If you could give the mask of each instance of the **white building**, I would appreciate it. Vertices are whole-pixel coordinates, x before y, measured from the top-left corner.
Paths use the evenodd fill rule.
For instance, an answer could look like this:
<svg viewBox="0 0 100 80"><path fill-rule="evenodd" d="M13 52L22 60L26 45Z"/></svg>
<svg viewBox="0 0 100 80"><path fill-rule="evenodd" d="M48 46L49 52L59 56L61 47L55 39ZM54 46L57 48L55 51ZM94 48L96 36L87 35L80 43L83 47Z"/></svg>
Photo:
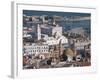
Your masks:
<svg viewBox="0 0 100 80"><path fill-rule="evenodd" d="M55 26L57 27L53 27L52 30L52 35L55 35L55 33L60 33L62 36L62 27L61 27L58 25Z"/></svg>
<svg viewBox="0 0 100 80"><path fill-rule="evenodd" d="M47 25L43 25L45 24L41 25L40 26L41 30L41 34L49 34L47 35L52 36L56 34L54 33L60 33L62 36L62 27L58 25L53 26Z"/></svg>
<svg viewBox="0 0 100 80"><path fill-rule="evenodd" d="M70 30L67 31L69 35L70 35L74 33L75 34L79 34L83 36L85 32L85 30L81 27L77 28L74 28Z"/></svg>
<svg viewBox="0 0 100 80"><path fill-rule="evenodd" d="M40 25L38 23L37 30L37 40L40 40L41 38L41 32Z"/></svg>
<svg viewBox="0 0 100 80"><path fill-rule="evenodd" d="M50 37L47 35L44 36L44 40L47 42L43 42L49 45L58 45L61 39L61 43L63 44L67 44L68 43L68 39L59 33L57 32L55 35L55 37L51 36L53 37Z"/></svg>
<svg viewBox="0 0 100 80"><path fill-rule="evenodd" d="M33 44L29 45L31 44L25 45L24 44L24 49L26 54L35 54L36 55L44 53L49 53L49 46L46 44L41 44L43 45L34 43Z"/></svg>
<svg viewBox="0 0 100 80"><path fill-rule="evenodd" d="M38 40L41 39L41 35L42 36L44 36L42 39L44 39L45 42L42 42L49 45L55 45L59 44L60 39L62 42L60 43L65 44L69 43L68 42L68 39L64 36L62 34L62 27L58 25L54 26L50 26L38 25L37 34L37 38ZM41 30L42 28L42 32Z"/></svg>
<svg viewBox="0 0 100 80"><path fill-rule="evenodd" d="M24 27L23 28L23 38L32 38L32 35L31 35L27 33L32 32L32 28Z"/></svg>

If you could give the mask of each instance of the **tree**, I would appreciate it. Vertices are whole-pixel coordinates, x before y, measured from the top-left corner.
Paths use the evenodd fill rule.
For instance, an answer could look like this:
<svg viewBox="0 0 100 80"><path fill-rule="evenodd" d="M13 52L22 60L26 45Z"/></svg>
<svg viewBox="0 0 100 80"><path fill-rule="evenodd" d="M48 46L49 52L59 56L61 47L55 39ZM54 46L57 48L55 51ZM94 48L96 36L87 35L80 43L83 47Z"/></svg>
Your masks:
<svg viewBox="0 0 100 80"><path fill-rule="evenodd" d="M63 54L67 55L65 56L69 55L73 57L75 55L71 48L68 48L64 50Z"/></svg>

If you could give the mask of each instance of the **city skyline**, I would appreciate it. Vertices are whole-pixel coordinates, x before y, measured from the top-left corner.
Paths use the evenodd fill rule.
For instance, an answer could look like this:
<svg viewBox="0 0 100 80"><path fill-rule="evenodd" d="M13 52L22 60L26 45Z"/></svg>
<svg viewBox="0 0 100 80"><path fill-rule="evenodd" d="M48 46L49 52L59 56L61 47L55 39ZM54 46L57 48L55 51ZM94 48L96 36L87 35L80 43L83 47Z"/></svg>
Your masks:
<svg viewBox="0 0 100 80"><path fill-rule="evenodd" d="M25 10L23 10L23 69L31 69L48 68L52 68L71 67L78 67L87 66L91 66L91 35L90 37L91 32L90 27L91 29L91 14L89 13L82 13L64 12L59 12L43 11Z"/></svg>

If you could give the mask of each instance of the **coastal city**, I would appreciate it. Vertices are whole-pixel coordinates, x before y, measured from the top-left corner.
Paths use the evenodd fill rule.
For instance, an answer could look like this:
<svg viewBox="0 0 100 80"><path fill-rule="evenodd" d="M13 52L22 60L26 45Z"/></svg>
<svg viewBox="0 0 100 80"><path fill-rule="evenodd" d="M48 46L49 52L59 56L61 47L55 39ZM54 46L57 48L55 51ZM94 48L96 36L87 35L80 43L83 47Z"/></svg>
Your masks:
<svg viewBox="0 0 100 80"><path fill-rule="evenodd" d="M91 66L91 15L88 13L79 13L63 12L59 12L41 11L23 10L23 69L41 69L54 68L73 67L78 67Z"/></svg>

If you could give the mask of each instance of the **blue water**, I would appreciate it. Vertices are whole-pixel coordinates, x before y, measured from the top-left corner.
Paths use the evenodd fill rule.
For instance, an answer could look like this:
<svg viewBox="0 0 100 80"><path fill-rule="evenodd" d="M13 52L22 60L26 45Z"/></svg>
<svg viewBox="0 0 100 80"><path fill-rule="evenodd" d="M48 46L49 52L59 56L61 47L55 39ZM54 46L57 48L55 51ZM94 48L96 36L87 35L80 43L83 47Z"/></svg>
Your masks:
<svg viewBox="0 0 100 80"><path fill-rule="evenodd" d="M91 16L91 14L89 13L77 13L73 12L75 13L71 12L59 12L45 11L41 11L27 10L23 10L23 15L30 16L41 16L45 15L51 17L57 15L55 16L59 16L68 17L66 18L70 17L68 18L75 16ZM71 21L70 22L62 21L61 21L56 24L58 24L63 27L65 28L69 28L70 26L70 28L81 27L90 29L91 27L91 20L82 20L78 21L73 21L75 22ZM32 23L24 23L23 26L31 27L35 24Z"/></svg>
<svg viewBox="0 0 100 80"><path fill-rule="evenodd" d="M37 16L42 16L43 15L52 16L56 15L57 16L68 16L66 17L75 16L91 16L91 14L90 13L86 13L76 12L58 12L54 11L56 12L52 11L43 11L29 10L23 10L23 14L27 16L34 16L32 15Z"/></svg>
<svg viewBox="0 0 100 80"><path fill-rule="evenodd" d="M59 25L63 27L68 28L70 27L71 28L81 27L86 28L90 28L91 26L91 21L89 20L82 20L80 21L68 22L63 21L58 23Z"/></svg>

